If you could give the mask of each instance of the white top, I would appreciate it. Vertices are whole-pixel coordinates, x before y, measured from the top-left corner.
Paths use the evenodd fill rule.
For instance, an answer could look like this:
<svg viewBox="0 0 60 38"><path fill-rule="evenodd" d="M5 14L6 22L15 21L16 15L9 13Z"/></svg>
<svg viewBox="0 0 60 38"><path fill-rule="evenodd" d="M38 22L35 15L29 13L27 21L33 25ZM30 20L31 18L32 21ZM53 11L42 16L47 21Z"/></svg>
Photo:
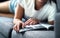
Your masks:
<svg viewBox="0 0 60 38"><path fill-rule="evenodd" d="M47 18L49 22L50 21L54 20L56 11L56 4L53 2L52 1L50 5L49 1L39 10L35 10L34 6L35 8L35 0L18 0L18 4L24 8L25 10L25 17L28 19L31 17L41 20L43 20Z"/></svg>

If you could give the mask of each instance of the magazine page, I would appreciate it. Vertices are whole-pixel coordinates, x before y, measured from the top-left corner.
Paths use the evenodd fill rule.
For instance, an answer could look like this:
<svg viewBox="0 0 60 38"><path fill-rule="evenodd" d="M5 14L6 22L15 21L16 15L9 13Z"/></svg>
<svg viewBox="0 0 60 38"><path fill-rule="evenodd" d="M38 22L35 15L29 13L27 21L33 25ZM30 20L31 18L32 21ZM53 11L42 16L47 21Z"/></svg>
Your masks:
<svg viewBox="0 0 60 38"><path fill-rule="evenodd" d="M44 23L40 23L40 24L33 25L29 25L25 26L25 28L20 29L19 33L20 32L23 32L31 30L35 30L38 29L36 30L41 29L45 29L45 30L50 28L51 27L55 26L53 25L52 25Z"/></svg>
<svg viewBox="0 0 60 38"><path fill-rule="evenodd" d="M28 25L24 27L26 28L20 29L19 33L20 32L29 31L29 30L38 29L44 29L42 28L47 29L45 27L40 24L35 24L37 25Z"/></svg>
<svg viewBox="0 0 60 38"><path fill-rule="evenodd" d="M48 29L51 27L54 27L54 25L46 24L42 23L40 24Z"/></svg>

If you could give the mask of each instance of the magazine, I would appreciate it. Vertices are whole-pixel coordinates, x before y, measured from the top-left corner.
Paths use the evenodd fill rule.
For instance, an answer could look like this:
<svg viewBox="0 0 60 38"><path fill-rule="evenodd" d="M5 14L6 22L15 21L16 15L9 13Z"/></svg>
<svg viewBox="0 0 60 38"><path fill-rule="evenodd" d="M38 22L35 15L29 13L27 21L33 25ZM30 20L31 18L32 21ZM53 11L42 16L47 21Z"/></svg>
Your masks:
<svg viewBox="0 0 60 38"><path fill-rule="evenodd" d="M53 30L54 29L54 25L46 24L41 23L39 24L33 25L29 25L25 26L25 28L20 29L19 32L23 32L33 30Z"/></svg>

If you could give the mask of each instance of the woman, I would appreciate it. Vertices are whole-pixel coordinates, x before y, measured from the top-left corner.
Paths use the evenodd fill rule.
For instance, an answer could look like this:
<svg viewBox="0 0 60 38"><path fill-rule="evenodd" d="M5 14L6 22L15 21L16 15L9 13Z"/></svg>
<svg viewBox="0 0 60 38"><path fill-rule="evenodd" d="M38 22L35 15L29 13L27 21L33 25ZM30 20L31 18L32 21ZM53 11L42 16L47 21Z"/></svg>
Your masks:
<svg viewBox="0 0 60 38"><path fill-rule="evenodd" d="M13 21L15 25L14 25L13 29L16 31L20 31L19 30L22 24L22 28L23 28L27 25L33 25L37 24L46 19L48 19L48 23L53 25L54 23L54 19L56 11L56 6L54 2L52 0L50 4L49 0L21 0L23 1L19 0L18 1L18 2L15 13L14 20L15 21ZM24 23L22 20L23 16L24 17L26 21Z"/></svg>

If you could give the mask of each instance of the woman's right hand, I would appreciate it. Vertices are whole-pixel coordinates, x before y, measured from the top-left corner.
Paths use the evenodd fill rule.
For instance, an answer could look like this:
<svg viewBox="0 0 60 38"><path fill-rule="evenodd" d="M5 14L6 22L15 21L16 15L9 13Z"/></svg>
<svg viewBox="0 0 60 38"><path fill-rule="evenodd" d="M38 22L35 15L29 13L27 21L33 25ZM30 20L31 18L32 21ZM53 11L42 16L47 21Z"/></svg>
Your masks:
<svg viewBox="0 0 60 38"><path fill-rule="evenodd" d="M18 32L19 32L20 28L22 28L22 25L25 23L21 21L19 22L17 22L13 27L14 30Z"/></svg>

